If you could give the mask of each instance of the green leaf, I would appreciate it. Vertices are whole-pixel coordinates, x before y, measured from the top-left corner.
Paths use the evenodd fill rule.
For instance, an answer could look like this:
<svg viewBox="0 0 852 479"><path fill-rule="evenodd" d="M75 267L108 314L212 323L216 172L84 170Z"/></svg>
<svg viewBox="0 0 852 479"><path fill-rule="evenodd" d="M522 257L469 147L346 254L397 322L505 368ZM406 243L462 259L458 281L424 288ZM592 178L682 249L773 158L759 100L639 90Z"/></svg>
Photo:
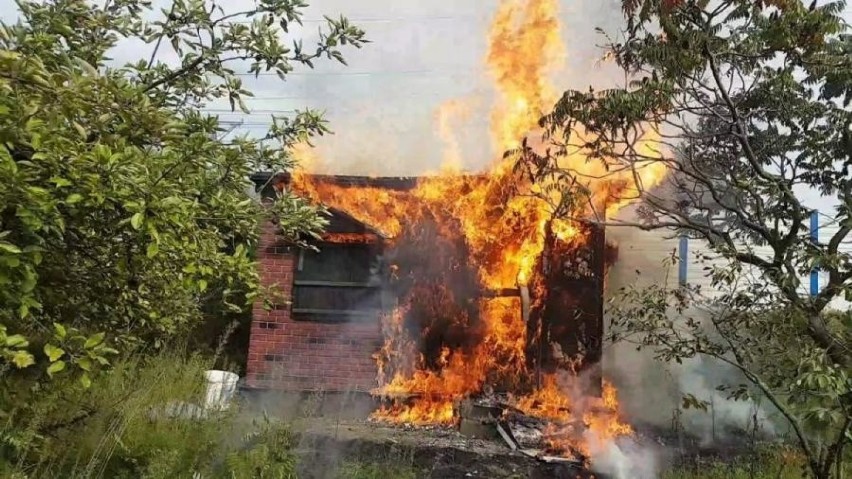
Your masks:
<svg viewBox="0 0 852 479"><path fill-rule="evenodd" d="M46 344L44 347L44 352L47 356L50 361L55 362L56 361L65 354L64 350L58 347L54 346L50 344Z"/></svg>
<svg viewBox="0 0 852 479"><path fill-rule="evenodd" d="M53 323L54 328L56 333L56 336L61 339L63 339L67 336L67 332L65 327L62 325L58 323Z"/></svg>
<svg viewBox="0 0 852 479"><path fill-rule="evenodd" d="M95 347L99 345L104 341L105 333L101 332L94 335L88 338L84 346L85 349L90 349Z"/></svg>
<svg viewBox="0 0 852 479"><path fill-rule="evenodd" d="M44 125L44 121L38 118L32 117L27 122L24 127L26 131L31 133L38 129L43 125Z"/></svg>
<svg viewBox="0 0 852 479"><path fill-rule="evenodd" d="M83 373L80 378L80 381L82 385L85 389L89 389L90 388L92 383L88 373Z"/></svg>
<svg viewBox="0 0 852 479"><path fill-rule="evenodd" d="M13 335L6 338L6 346L13 348L22 348L27 347L29 343L24 336L20 335Z"/></svg>
<svg viewBox="0 0 852 479"><path fill-rule="evenodd" d="M69 204L74 204L80 202L83 198L83 196L79 194L75 193L68 196L65 201Z"/></svg>
<svg viewBox="0 0 852 479"><path fill-rule="evenodd" d="M13 244L6 242L0 242L0 251L2 251L13 254L19 254L23 251L19 248Z"/></svg>
<svg viewBox="0 0 852 479"><path fill-rule="evenodd" d="M202 279L198 281L198 287L201 292L203 292L207 290L208 284L206 280Z"/></svg>
<svg viewBox="0 0 852 479"><path fill-rule="evenodd" d="M29 270L27 275L21 283L20 288L23 293L29 293L33 291L37 283L37 279L34 274Z"/></svg>
<svg viewBox="0 0 852 479"><path fill-rule="evenodd" d="M139 230L141 226L144 219L144 217L143 213L139 212L133 215L131 219L131 225L134 229Z"/></svg>
<svg viewBox="0 0 852 479"><path fill-rule="evenodd" d="M78 57L74 59L78 64L89 76L94 77L98 77L98 72L91 64Z"/></svg>
<svg viewBox="0 0 852 479"><path fill-rule="evenodd" d="M85 371L91 371L93 364L91 359L87 357L84 357L77 360L77 365L82 369Z"/></svg>
<svg viewBox="0 0 852 479"><path fill-rule="evenodd" d="M149 258L153 258L158 254L159 248L158 250L158 245L156 242L152 242L147 246L146 255Z"/></svg>
<svg viewBox="0 0 852 479"><path fill-rule="evenodd" d="M53 183L58 187L70 186L72 184L71 181L65 178L59 177L52 177L49 181Z"/></svg>
<svg viewBox="0 0 852 479"><path fill-rule="evenodd" d="M65 369L66 363L63 361L59 361L52 363L47 369L47 371L48 375L52 377L54 374L60 372Z"/></svg>
<svg viewBox="0 0 852 479"><path fill-rule="evenodd" d="M16 351L12 357L12 361L20 370L34 364L35 361L33 355L28 352L24 351Z"/></svg>

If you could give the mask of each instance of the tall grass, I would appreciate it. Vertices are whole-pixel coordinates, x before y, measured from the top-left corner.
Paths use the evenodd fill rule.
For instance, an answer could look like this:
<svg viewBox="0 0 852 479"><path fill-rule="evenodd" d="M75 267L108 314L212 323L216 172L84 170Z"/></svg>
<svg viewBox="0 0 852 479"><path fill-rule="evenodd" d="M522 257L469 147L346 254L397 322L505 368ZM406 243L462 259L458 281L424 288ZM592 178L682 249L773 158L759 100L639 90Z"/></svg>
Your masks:
<svg viewBox="0 0 852 479"><path fill-rule="evenodd" d="M57 383L53 392L26 394L29 408L17 408L16 422L7 422L0 433L14 440L0 449L0 476L34 479L63 477L72 479L123 478L163 479L177 477L192 477L199 472L203 478L291 477L294 466L290 452L289 433L283 426L267 421L258 423L246 420L239 415L237 405L224 412L202 410L205 386L203 373L214 363L211 358L177 352L131 357L119 362L107 373L99 376L88 390L69 384Z"/></svg>
<svg viewBox="0 0 852 479"><path fill-rule="evenodd" d="M811 476L805 466L805 461L801 453L790 446L774 445L761 448L753 454L727 460L699 461L673 468L663 473L660 479L800 479ZM842 475L837 477L852 477L852 457L847 457L846 461L842 463Z"/></svg>

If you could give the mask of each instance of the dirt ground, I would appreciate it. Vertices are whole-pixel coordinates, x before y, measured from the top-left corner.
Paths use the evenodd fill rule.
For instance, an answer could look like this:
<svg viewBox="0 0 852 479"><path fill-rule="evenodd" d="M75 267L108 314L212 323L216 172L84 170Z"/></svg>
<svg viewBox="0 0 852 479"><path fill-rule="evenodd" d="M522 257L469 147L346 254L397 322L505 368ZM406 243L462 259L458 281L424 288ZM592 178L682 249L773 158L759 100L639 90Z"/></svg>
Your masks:
<svg viewBox="0 0 852 479"><path fill-rule="evenodd" d="M548 464L511 450L502 442L466 438L453 429L433 427L420 428L388 425L360 420L336 420L325 418L313 418L295 426L300 438L298 451L302 464L311 466L302 468L299 476L320 479L328 477L329 469L320 465L338 465L347 461L382 462L409 465L417 469L424 478L444 479L467 478L593 478L591 473L578 468L572 464ZM600 475L593 476L597 478L604 478Z"/></svg>
<svg viewBox="0 0 852 479"><path fill-rule="evenodd" d="M267 414L290 422L298 437L299 477L314 479L324 479L332 477L341 464L352 461L397 464L414 468L421 472L418 477L439 479L472 478L516 479L561 478L569 479L594 477L600 479L606 477L585 471L572 464L549 464L512 450L501 440L484 440L465 437L454 428L390 425L369 420L369 414L379 405L374 399L365 394L288 394L277 392L259 392L247 395L249 415Z"/></svg>
<svg viewBox="0 0 852 479"><path fill-rule="evenodd" d="M512 450L501 440L484 440L465 437L454 428L390 425L369 420L370 413L376 409L379 403L368 395L359 393L336 394L320 393L289 394L278 392L258 392L245 395L247 419L264 414L281 419L291 424L298 438L299 477L314 479L333 478L340 466L348 462L381 463L417 468L420 477L440 479L471 478L517 479L526 478L587 478L606 479L605 475L584 470L571 463L549 464ZM676 464L679 458L734 458L748 449L747 435L728 435L723 447L703 444L700 439L640 425L637 439L644 444L653 444L673 456L658 458L667 463Z"/></svg>

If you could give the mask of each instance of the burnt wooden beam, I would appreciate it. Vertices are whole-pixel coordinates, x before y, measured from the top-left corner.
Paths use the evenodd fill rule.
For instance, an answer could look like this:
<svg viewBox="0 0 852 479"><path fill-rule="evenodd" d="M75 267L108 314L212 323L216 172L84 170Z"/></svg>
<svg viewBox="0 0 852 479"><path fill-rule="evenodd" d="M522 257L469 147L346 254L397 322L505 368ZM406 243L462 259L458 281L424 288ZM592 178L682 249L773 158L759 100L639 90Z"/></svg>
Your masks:
<svg viewBox="0 0 852 479"><path fill-rule="evenodd" d="M511 297L520 297L522 296L520 288L502 288L500 289L485 289L480 292L480 297L490 298Z"/></svg>

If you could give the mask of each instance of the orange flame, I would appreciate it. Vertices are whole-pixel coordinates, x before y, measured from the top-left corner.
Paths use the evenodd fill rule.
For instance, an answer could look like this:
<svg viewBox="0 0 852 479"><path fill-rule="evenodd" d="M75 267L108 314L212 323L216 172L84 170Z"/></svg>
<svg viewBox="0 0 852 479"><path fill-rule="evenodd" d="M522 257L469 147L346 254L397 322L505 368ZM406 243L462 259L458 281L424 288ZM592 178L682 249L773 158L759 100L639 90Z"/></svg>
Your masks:
<svg viewBox="0 0 852 479"><path fill-rule="evenodd" d="M547 75L555 70L563 59L562 42L560 37L557 0L509 0L501 4L492 24L487 61L501 94L501 101L492 111L492 136L498 154L520 146L520 140L537 127L539 120L556 100L555 90L548 82Z"/></svg>
<svg viewBox="0 0 852 479"><path fill-rule="evenodd" d="M555 375L548 375L543 378L541 387L530 394L520 398L514 406L528 415L558 421L568 421L572 418L570 402L563 388L559 386Z"/></svg>

